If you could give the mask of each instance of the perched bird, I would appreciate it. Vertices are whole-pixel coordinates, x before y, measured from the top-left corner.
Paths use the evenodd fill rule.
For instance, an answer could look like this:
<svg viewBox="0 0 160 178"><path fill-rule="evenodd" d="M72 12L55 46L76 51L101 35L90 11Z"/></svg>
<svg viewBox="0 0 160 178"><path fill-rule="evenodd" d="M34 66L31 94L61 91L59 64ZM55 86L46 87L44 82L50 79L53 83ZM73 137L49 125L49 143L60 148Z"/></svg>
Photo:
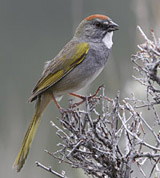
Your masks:
<svg viewBox="0 0 160 178"><path fill-rule="evenodd" d="M46 107L53 99L59 109L61 108L57 102L61 99L64 94L68 94L75 95L75 94L70 92L77 91L86 86L90 84L100 73L104 67L110 54L113 42L112 41L113 31L118 30L118 25L115 23L108 17L104 15L95 14L90 16L86 18L81 22L77 28L73 37L64 47L58 54L55 58L47 62L44 68L44 70L40 79L33 90L32 97L28 100L32 101L36 100L35 112L31 122L27 131L24 138L20 151L15 161L13 166L17 168L17 172L19 172L23 166L27 157L29 150L42 115Z"/></svg>

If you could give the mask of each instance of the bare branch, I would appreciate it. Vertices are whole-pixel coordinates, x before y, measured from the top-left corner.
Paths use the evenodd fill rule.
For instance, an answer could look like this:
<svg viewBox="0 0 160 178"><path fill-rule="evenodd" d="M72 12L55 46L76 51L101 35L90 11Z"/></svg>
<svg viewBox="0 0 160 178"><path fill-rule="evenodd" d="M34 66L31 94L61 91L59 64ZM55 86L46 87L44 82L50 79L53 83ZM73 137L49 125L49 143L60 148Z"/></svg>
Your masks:
<svg viewBox="0 0 160 178"><path fill-rule="evenodd" d="M60 174L55 171L50 167L47 167L37 161L35 162L37 166L42 168L47 171L57 176L57 177L64 178L68 178L64 175Z"/></svg>

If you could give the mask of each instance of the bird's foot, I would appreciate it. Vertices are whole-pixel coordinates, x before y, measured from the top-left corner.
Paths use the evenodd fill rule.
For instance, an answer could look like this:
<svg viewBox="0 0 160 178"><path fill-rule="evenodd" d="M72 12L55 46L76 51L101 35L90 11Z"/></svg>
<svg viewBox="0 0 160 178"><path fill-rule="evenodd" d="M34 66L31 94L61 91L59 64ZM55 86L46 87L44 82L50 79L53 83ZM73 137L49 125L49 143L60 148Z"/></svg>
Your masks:
<svg viewBox="0 0 160 178"><path fill-rule="evenodd" d="M91 95L92 96L87 97L73 93L68 93L72 96L77 97L81 99L82 101L72 104L71 107L75 107L80 105L86 101L87 99L89 101L97 96L98 93L101 89L102 87L103 89L104 85L103 85L99 86L100 87L96 90L95 94Z"/></svg>

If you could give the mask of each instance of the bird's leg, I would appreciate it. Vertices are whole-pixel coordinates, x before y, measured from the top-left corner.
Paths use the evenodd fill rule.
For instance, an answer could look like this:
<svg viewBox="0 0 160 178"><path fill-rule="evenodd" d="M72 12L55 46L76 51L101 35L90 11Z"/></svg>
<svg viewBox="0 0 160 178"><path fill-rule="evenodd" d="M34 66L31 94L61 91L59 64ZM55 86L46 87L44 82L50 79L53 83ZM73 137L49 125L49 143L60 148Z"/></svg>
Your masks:
<svg viewBox="0 0 160 178"><path fill-rule="evenodd" d="M78 106L85 102L86 101L86 97L73 93L69 93L69 95L80 98L81 99L83 100L77 103L75 103L71 106L73 107ZM93 93L93 95L88 97L88 101L97 96L98 93L103 86L102 84L96 91L94 95Z"/></svg>
<svg viewBox="0 0 160 178"><path fill-rule="evenodd" d="M69 93L69 95L79 98L83 100L86 98L84 96L73 93Z"/></svg>
<svg viewBox="0 0 160 178"><path fill-rule="evenodd" d="M61 107L56 100L56 99L53 94L53 92L51 95L53 100L57 107L60 112L62 109Z"/></svg>
<svg viewBox="0 0 160 178"><path fill-rule="evenodd" d="M86 101L86 97L73 93L69 93L69 95L80 98L82 101L72 104L72 107L78 106L82 104L82 103Z"/></svg>
<svg viewBox="0 0 160 178"><path fill-rule="evenodd" d="M94 93L91 97L90 95L88 99L89 100L97 96L98 93L101 89L102 87L103 89L104 85L100 85L102 86L99 86L95 93L95 95Z"/></svg>

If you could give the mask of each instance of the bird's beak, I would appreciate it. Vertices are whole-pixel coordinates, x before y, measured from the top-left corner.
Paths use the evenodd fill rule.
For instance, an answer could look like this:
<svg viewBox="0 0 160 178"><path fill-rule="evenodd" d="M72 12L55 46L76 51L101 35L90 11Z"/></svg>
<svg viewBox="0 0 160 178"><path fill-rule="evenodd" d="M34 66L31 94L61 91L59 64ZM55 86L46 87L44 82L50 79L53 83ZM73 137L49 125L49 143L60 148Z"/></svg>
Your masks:
<svg viewBox="0 0 160 178"><path fill-rule="evenodd" d="M106 25L108 29L108 32L115 31L119 29L119 25L114 22L111 20L109 21L108 22L107 20Z"/></svg>

